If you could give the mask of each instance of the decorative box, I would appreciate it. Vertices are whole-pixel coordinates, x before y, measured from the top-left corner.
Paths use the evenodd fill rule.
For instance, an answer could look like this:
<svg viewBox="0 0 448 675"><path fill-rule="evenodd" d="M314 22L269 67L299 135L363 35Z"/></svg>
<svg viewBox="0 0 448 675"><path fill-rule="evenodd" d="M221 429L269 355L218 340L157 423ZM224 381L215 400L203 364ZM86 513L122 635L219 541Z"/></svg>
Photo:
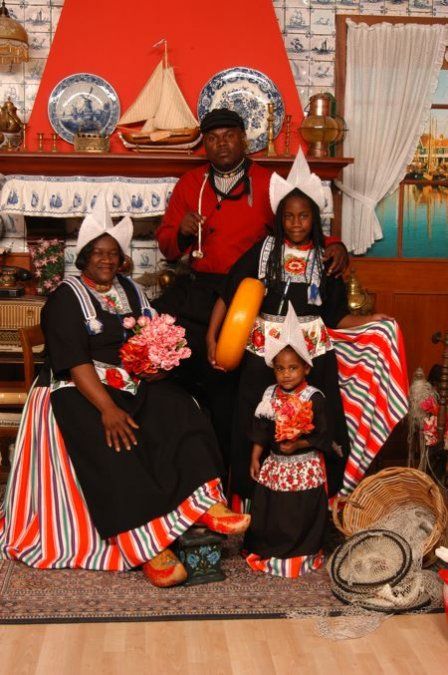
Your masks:
<svg viewBox="0 0 448 675"><path fill-rule="evenodd" d="M224 580L226 577L220 566L221 560L221 553L222 542L228 538L224 535L212 532L206 528L198 526L193 526L177 539L177 554L180 560L186 569L189 577L185 583L186 586L215 582Z"/></svg>

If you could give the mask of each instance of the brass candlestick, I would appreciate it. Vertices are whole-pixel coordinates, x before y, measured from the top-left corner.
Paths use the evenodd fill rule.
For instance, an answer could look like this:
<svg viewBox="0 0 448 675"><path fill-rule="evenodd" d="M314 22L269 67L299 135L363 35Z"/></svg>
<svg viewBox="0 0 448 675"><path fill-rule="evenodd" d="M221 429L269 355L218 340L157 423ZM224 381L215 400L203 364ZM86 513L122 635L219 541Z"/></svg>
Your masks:
<svg viewBox="0 0 448 675"><path fill-rule="evenodd" d="M266 153L266 157L273 157L277 156L274 144L274 108L273 103L268 103L268 112L267 121L268 125L267 129L268 143Z"/></svg>
<svg viewBox="0 0 448 675"><path fill-rule="evenodd" d="M43 143L44 145L44 133L40 132L37 133L38 145L38 149L37 147L38 152L43 152L44 150Z"/></svg>
<svg viewBox="0 0 448 675"><path fill-rule="evenodd" d="M292 115L288 114L285 119L285 137L284 156L287 157L291 156L290 148L290 144L291 128Z"/></svg>
<svg viewBox="0 0 448 675"><path fill-rule="evenodd" d="M23 124L23 128L22 129L23 133L22 140L22 148L21 146L22 151L26 152L27 151L26 140L27 140L26 137L27 125L25 124Z"/></svg>
<svg viewBox="0 0 448 675"><path fill-rule="evenodd" d="M52 141L52 152L58 152L57 142L58 136L56 133L52 133L52 137L51 135Z"/></svg>

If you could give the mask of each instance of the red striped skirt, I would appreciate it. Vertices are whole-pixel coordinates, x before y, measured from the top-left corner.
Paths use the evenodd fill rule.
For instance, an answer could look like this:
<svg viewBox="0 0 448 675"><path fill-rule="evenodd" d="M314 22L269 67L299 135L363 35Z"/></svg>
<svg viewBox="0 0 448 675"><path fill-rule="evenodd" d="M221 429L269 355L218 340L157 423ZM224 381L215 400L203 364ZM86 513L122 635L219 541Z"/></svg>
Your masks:
<svg viewBox="0 0 448 675"><path fill-rule="evenodd" d="M24 411L17 439L14 457L4 502L0 507L0 556L21 561L36 568L80 568L92 570L125 571L142 564L161 552L190 527L206 511L214 504L224 499L219 478L205 483L173 511L142 526L119 534L108 540L101 539L93 524L62 437L51 408L49 388L36 386L30 393Z"/></svg>

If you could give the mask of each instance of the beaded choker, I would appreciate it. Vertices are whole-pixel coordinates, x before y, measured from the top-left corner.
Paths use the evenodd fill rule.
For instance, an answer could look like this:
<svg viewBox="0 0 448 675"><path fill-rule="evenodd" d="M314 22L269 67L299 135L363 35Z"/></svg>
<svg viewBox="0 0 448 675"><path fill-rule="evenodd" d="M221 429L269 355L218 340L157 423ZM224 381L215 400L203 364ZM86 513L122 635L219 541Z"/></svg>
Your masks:
<svg viewBox="0 0 448 675"><path fill-rule="evenodd" d="M82 280L87 286L100 293L105 293L111 290L113 284L112 283L108 284L98 284L83 274L81 276Z"/></svg>

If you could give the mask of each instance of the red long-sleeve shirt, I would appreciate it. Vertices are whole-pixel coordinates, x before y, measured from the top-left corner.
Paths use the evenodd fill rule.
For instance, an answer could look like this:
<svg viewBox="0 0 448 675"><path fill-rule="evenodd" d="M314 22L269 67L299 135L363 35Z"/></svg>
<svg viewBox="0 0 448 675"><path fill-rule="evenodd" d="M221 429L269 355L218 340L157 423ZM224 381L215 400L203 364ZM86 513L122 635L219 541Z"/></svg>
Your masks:
<svg viewBox="0 0 448 675"><path fill-rule="evenodd" d="M271 172L252 162L248 171L251 187L251 195L244 194L241 198L234 200L225 199L220 203L206 176L210 164L189 171L182 176L176 185L161 224L155 233L161 251L168 260L176 260L186 253L190 253L197 246L196 242L185 251L180 250L178 244L178 235L181 221L188 212L198 212L201 188L203 188L200 214L206 217L202 230L202 249L205 257L199 259L190 257L190 266L198 272L225 274L240 257L259 240L266 236L272 224L273 216L269 200L269 185ZM333 238L326 238L326 245L340 240ZM235 190L236 194L242 189L240 184Z"/></svg>

